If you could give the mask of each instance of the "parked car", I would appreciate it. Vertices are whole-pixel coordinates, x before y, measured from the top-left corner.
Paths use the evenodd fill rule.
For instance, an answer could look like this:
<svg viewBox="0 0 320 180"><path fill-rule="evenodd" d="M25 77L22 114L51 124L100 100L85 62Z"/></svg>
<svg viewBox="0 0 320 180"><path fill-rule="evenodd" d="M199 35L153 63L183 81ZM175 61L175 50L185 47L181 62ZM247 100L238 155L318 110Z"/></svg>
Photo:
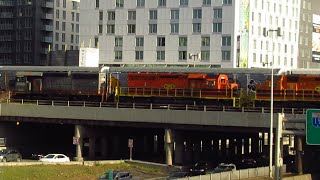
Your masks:
<svg viewBox="0 0 320 180"><path fill-rule="evenodd" d="M44 162L54 162L58 163L63 162L70 162L70 158L67 156L63 154L49 154L45 156L44 157L39 159L39 161Z"/></svg>
<svg viewBox="0 0 320 180"><path fill-rule="evenodd" d="M0 161L4 162L13 161L20 162L22 158L21 154L16 150L4 149L5 150L0 150Z"/></svg>
<svg viewBox="0 0 320 180"><path fill-rule="evenodd" d="M229 164L225 163L221 163L211 172L209 173L217 173L229 171L236 170L236 165L231 163Z"/></svg>
<svg viewBox="0 0 320 180"><path fill-rule="evenodd" d="M251 158L243 158L241 161L240 168L243 169L254 168L258 166L257 161L255 159Z"/></svg>
<svg viewBox="0 0 320 180"><path fill-rule="evenodd" d="M108 171L99 177L98 180L132 180L132 176L129 172L125 171L114 171L110 170Z"/></svg>
<svg viewBox="0 0 320 180"><path fill-rule="evenodd" d="M186 171L175 171L177 172L172 172L167 179L167 180L180 179L178 178L189 177L190 175L190 173Z"/></svg>
<svg viewBox="0 0 320 180"><path fill-rule="evenodd" d="M34 160L39 160L45 156L42 154L36 153L32 153L30 158Z"/></svg>
<svg viewBox="0 0 320 180"><path fill-rule="evenodd" d="M204 175L208 172L206 171L210 171L213 170L214 166L210 163L209 162L199 161L201 162L197 162L194 166L189 169L189 172L191 176L202 175Z"/></svg>

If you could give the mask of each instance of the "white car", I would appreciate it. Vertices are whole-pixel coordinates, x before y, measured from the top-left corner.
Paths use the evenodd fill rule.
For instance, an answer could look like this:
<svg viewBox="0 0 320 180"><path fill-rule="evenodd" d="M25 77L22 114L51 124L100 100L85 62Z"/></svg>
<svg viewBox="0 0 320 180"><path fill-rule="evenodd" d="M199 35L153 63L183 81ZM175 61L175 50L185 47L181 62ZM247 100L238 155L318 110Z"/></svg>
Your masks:
<svg viewBox="0 0 320 180"><path fill-rule="evenodd" d="M49 154L45 156L44 157L39 159L39 161L44 162L53 162L57 163L64 162L70 162L70 158L67 156L63 154Z"/></svg>

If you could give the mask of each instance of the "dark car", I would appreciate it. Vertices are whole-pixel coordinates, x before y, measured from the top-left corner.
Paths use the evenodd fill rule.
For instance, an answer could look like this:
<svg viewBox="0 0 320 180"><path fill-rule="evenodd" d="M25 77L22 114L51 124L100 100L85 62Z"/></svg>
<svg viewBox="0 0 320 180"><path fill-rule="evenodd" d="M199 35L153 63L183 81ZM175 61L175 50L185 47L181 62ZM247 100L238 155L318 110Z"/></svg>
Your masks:
<svg viewBox="0 0 320 180"><path fill-rule="evenodd" d="M34 160L39 160L44 157L44 155L40 153L32 153L30 158Z"/></svg>
<svg viewBox="0 0 320 180"><path fill-rule="evenodd" d="M254 168L258 166L257 161L255 159L251 158L243 158L241 161L240 168L243 169Z"/></svg>
<svg viewBox="0 0 320 180"><path fill-rule="evenodd" d="M3 149L5 150L0 150L0 161L3 162L13 161L20 162L22 158L21 154L16 150L15 150Z"/></svg>
<svg viewBox="0 0 320 180"><path fill-rule="evenodd" d="M186 171L177 171L172 173L171 173L169 177L168 176L167 180L177 179L185 177L189 177L190 175L190 173Z"/></svg>
<svg viewBox="0 0 320 180"><path fill-rule="evenodd" d="M193 176L200 175L204 175L208 172L207 171L213 170L214 166L210 163L206 162L197 162L194 166L189 169L190 175Z"/></svg>
<svg viewBox="0 0 320 180"><path fill-rule="evenodd" d="M99 177L98 180L132 180L132 176L129 172L125 171L115 171L109 170L111 171L108 171Z"/></svg>

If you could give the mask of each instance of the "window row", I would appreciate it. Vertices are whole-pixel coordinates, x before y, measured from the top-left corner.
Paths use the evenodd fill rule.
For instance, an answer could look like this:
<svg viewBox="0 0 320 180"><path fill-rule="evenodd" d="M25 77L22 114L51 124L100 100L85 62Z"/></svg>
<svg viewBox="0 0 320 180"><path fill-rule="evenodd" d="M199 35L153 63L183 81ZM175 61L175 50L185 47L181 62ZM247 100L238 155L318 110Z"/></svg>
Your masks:
<svg viewBox="0 0 320 180"><path fill-rule="evenodd" d="M180 38L179 36L178 43L177 41L179 47L187 47L188 45L188 38L185 36L181 36ZM203 47L210 47L210 37L206 36L202 36L204 37L201 37L200 46ZM223 36L221 39L221 46L231 46L231 36ZM165 47L166 45L166 38L164 37L157 37L157 46L160 47ZM138 47L143 47L144 45L144 37L136 37L135 42L135 46ZM122 47L123 45L123 37L115 37L115 44L113 44L117 47ZM196 42L192 42L193 45Z"/></svg>
<svg viewBox="0 0 320 180"><path fill-rule="evenodd" d="M222 19L222 8L214 8L213 11L213 19ZM202 19L202 9L200 8L194 8L193 11L193 19ZM180 13L179 9L172 9L170 12L170 19L179 19L179 13ZM156 10L149 10L149 19L152 20L157 20L158 18L158 11ZM107 12L107 20L112 21L116 20L116 12L113 10ZM127 19L130 20L136 20L136 11L134 10L129 10L127 13ZM104 13L103 11L99 11L99 20L104 20ZM72 20L74 20L73 17Z"/></svg>
<svg viewBox="0 0 320 180"><path fill-rule="evenodd" d="M221 57L222 61L230 61L231 59L231 51L221 51ZM187 51L178 51L178 60L182 61L186 61L187 60L189 56ZM157 51L156 54L156 60L159 61L165 61L166 57L165 51ZM209 61L210 59L210 51L201 51L201 55L200 60L203 61ZM144 51L135 51L135 60L144 60ZM115 51L115 60L122 60L123 58L123 51ZM149 57L148 59L150 59Z"/></svg>
<svg viewBox="0 0 320 180"><path fill-rule="evenodd" d="M213 23L212 26L212 32L215 33L221 33L222 31L222 23ZM106 33L109 34L115 34L115 28L116 28L115 24L107 24L106 29ZM179 33L179 23L171 23L170 26L170 32L173 33ZM201 33L201 23L193 23L192 26L192 32L195 33ZM135 34L136 32L136 24L128 24L127 27L127 33L130 34ZM149 33L152 34L156 34L158 31L158 24L149 24ZM103 26L101 23L98 27L98 34L103 34Z"/></svg>
<svg viewBox="0 0 320 180"><path fill-rule="evenodd" d="M116 0L115 3L115 7L119 8L123 8L125 0ZM145 7L146 0L136 0L136 6L139 7ZM165 7L167 4L167 0L157 0L157 3L158 7ZM190 0L179 0L179 5L182 6L188 6ZM211 5L211 4L213 0L202 0L202 5L206 6ZM224 5L230 5L232 4L232 0L221 0L221 3ZM98 8L100 7L100 0L96 0L95 3L95 7Z"/></svg>
<svg viewBox="0 0 320 180"><path fill-rule="evenodd" d="M70 24L71 26L71 32L79 33L80 28L79 25L80 24L76 24L72 23ZM66 22L61 22L61 29L62 31L66 31ZM55 26L55 30L60 30L60 21L56 21Z"/></svg>

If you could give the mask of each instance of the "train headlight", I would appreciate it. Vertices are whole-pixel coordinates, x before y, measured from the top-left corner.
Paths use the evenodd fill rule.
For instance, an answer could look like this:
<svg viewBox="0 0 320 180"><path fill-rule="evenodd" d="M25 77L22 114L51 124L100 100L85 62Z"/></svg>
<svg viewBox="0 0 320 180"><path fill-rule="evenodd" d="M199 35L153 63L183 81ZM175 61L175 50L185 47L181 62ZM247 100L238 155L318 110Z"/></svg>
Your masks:
<svg viewBox="0 0 320 180"><path fill-rule="evenodd" d="M3 156L0 156L0 159L3 159Z"/></svg>

